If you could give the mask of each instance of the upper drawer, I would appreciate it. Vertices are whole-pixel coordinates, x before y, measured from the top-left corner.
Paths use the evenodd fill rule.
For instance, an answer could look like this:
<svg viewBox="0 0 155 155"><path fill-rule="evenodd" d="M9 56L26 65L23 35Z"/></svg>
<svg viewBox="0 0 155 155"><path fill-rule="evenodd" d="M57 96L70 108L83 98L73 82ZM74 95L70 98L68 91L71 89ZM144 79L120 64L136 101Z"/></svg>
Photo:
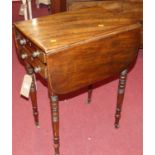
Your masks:
<svg viewBox="0 0 155 155"><path fill-rule="evenodd" d="M25 36L20 33L21 32L16 31L16 35L17 43L19 48L24 47L26 47L29 51L30 52L32 57L34 58L38 58L41 62L46 63L46 56L44 52L31 41L25 37Z"/></svg>

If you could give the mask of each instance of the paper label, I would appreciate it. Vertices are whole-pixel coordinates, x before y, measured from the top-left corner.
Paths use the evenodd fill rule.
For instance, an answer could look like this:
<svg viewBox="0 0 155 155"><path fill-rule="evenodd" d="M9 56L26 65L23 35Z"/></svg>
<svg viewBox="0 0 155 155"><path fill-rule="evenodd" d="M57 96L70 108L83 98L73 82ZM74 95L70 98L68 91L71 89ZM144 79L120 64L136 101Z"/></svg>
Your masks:
<svg viewBox="0 0 155 155"><path fill-rule="evenodd" d="M25 97L28 98L29 98L29 95L32 82L32 76L27 74L24 76L24 77L21 89L20 94Z"/></svg>

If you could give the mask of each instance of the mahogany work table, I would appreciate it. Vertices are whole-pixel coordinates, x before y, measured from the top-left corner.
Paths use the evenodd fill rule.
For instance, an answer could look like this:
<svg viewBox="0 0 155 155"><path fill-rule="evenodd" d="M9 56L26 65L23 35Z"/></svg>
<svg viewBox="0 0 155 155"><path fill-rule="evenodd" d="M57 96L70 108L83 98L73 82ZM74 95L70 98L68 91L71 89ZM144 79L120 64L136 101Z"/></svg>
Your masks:
<svg viewBox="0 0 155 155"><path fill-rule="evenodd" d="M28 74L31 75L33 80L31 85L30 94L35 122L37 126L39 125L37 101L36 97L35 74L37 74L47 82L49 95L51 103L51 109L54 143L55 155L60 155L59 148L59 111L58 96L62 94L66 94L88 86L90 89L88 92L88 102L90 102L91 97L91 85L99 81L106 79L115 75L120 75L116 110L115 117L115 127L118 128L121 114L121 109L124 95L126 78L128 69L132 63L136 60L137 55L140 44L141 34L141 25L138 21L134 21L131 19L129 14L123 13L114 13L95 7L73 11L65 12L33 19L26 21L18 22L14 24L14 35L17 51L18 54L25 66Z"/></svg>

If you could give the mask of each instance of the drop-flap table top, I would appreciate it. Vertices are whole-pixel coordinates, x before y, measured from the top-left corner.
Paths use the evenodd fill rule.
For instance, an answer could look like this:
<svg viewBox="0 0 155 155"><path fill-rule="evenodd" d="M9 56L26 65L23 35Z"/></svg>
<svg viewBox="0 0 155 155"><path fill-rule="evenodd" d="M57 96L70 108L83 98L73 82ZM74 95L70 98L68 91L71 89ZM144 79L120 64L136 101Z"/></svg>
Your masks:
<svg viewBox="0 0 155 155"><path fill-rule="evenodd" d="M88 8L56 14L42 17L32 19L32 20L18 22L14 24L17 29L27 38L33 42L39 47L46 53L51 53L60 51L63 49L71 47L80 44L101 38L117 33L134 29L140 25L137 21L133 21L132 18L133 15L129 13L121 13L111 12L99 7L95 7L91 8Z"/></svg>

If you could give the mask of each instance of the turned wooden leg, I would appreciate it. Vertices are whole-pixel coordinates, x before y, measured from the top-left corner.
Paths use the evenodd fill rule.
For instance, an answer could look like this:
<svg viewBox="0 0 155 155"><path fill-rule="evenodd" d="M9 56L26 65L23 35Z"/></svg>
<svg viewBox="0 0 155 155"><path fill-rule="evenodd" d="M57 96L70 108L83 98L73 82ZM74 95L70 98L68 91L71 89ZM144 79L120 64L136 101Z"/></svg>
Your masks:
<svg viewBox="0 0 155 155"><path fill-rule="evenodd" d="M88 85L88 98L87 102L88 104L91 103L92 93L93 89L91 84L89 87Z"/></svg>
<svg viewBox="0 0 155 155"><path fill-rule="evenodd" d="M115 117L115 128L119 128L119 121L121 117L121 113L124 96L125 88L127 73L127 69L125 70L123 70L120 75L118 89L117 103Z"/></svg>
<svg viewBox="0 0 155 155"><path fill-rule="evenodd" d="M36 88L35 75L33 72L33 68L32 68L29 66L27 66L27 70L28 74L32 76L32 82L30 92L30 94L32 106L34 118L35 123L36 127L39 127L39 116L37 102L37 98L36 94L37 94Z"/></svg>
<svg viewBox="0 0 155 155"><path fill-rule="evenodd" d="M55 155L60 155L59 152L59 145L60 147L59 140L59 109L58 96L56 95L52 95L51 98L51 110L52 120L53 134L54 143Z"/></svg>
<svg viewBox="0 0 155 155"><path fill-rule="evenodd" d="M36 94L37 94L35 82L35 76L33 73L32 78L33 80L31 86L30 93L32 105L34 118L36 126L37 127L39 127L39 116L37 104L37 98Z"/></svg>

